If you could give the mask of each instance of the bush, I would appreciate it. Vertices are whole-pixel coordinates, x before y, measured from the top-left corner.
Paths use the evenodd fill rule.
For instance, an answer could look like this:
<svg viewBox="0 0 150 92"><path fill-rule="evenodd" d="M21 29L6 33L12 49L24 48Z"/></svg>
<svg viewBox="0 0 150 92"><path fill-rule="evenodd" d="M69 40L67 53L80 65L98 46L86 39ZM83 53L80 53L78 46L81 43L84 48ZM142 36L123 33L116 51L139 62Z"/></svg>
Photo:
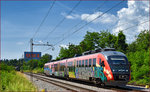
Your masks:
<svg viewBox="0 0 150 92"><path fill-rule="evenodd" d="M0 66L0 70L4 70L10 72L10 71L14 71L15 70L13 66L9 66L3 63L1 63Z"/></svg>

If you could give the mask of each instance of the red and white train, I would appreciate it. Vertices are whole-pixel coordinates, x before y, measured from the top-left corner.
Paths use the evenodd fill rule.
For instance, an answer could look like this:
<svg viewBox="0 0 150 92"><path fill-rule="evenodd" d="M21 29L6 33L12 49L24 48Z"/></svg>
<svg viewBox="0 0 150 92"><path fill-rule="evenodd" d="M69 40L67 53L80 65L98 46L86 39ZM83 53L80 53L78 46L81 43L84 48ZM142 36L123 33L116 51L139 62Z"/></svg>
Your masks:
<svg viewBox="0 0 150 92"><path fill-rule="evenodd" d="M46 63L44 66L44 73L47 75L57 76L62 77L79 79L83 80L87 80L96 82L96 83L109 85L120 86L126 85L127 83L130 79L131 78L130 73L130 69L128 60L126 56L121 52L116 51L112 51L105 49L103 51L96 53L84 55L76 57L65 59L57 61Z"/></svg>

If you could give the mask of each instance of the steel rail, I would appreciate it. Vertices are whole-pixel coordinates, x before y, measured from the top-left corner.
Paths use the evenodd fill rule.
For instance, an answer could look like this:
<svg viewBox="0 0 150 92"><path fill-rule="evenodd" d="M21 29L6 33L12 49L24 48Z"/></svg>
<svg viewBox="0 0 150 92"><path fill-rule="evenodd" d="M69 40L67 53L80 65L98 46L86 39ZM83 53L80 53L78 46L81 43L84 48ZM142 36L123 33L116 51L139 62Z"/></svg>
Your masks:
<svg viewBox="0 0 150 92"><path fill-rule="evenodd" d="M39 75L36 74L33 74L33 78L34 77L40 80L50 83L63 88L68 90L77 92L78 91L92 92L96 92L96 90L92 90L88 88L84 88L76 85L71 84L61 81L55 79L49 78L51 77L46 78L45 76L41 75L37 74ZM26 74L30 76L30 74L28 73L24 73Z"/></svg>
<svg viewBox="0 0 150 92"><path fill-rule="evenodd" d="M104 92L102 91L121 91L119 92L125 91L129 91L140 92L138 91L142 92L142 90L140 90L129 88L118 87L114 87L110 86L102 87L95 85L94 85L90 83L82 83L78 81L79 82L75 81L75 82L73 81L69 82L71 81L67 81L56 78L48 77L44 75L46 74L41 73L35 74L34 72L33 77L37 77L35 78L42 80L46 82L51 83L55 85L59 86L65 89L72 91L89 91L91 92L100 91ZM84 85L84 86L88 86L86 87L81 87ZM29 75L29 73L24 73L27 74ZM68 83L70 82L71 84ZM74 85L77 84L79 85ZM81 84L82 86L80 86ZM44 77L41 77L42 76ZM62 82L63 81L65 82Z"/></svg>

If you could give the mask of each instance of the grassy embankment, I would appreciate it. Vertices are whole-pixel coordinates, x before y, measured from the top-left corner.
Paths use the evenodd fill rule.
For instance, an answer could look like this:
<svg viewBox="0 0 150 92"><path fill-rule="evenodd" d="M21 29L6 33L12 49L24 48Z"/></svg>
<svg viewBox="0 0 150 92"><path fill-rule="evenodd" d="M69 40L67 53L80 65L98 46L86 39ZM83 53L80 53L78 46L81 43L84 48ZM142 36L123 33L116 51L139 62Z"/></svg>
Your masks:
<svg viewBox="0 0 150 92"><path fill-rule="evenodd" d="M44 69L42 68L36 68L32 70L33 73L43 73L44 71ZM32 71L28 69L29 70L20 70L23 72L30 72Z"/></svg>
<svg viewBox="0 0 150 92"><path fill-rule="evenodd" d="M1 68L0 72L1 74L0 83L1 81L0 86L0 90L1 92L4 91L36 91L37 89L23 74L18 72L14 71L13 68L8 67L10 66L2 65L1 63Z"/></svg>

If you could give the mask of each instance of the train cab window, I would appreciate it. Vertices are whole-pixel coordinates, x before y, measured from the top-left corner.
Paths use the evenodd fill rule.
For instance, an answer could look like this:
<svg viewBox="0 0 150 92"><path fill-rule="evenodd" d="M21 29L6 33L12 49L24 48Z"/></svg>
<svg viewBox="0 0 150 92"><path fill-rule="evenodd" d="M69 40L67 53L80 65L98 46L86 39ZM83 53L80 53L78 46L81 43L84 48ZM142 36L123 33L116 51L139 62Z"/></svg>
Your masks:
<svg viewBox="0 0 150 92"><path fill-rule="evenodd" d="M127 63L127 59L125 57L121 56L109 56L109 58L112 64L126 64Z"/></svg>
<svg viewBox="0 0 150 92"><path fill-rule="evenodd" d="M93 66L92 65L92 59L89 59L89 67Z"/></svg>
<svg viewBox="0 0 150 92"><path fill-rule="evenodd" d="M93 65L95 68L96 64L96 58L93 58Z"/></svg>
<svg viewBox="0 0 150 92"><path fill-rule="evenodd" d="M82 67L84 67L84 60L82 60Z"/></svg>
<svg viewBox="0 0 150 92"><path fill-rule="evenodd" d="M88 67L88 60L86 58L85 63L85 67Z"/></svg>
<svg viewBox="0 0 150 92"><path fill-rule="evenodd" d="M79 60L79 67L81 67L81 60Z"/></svg>

